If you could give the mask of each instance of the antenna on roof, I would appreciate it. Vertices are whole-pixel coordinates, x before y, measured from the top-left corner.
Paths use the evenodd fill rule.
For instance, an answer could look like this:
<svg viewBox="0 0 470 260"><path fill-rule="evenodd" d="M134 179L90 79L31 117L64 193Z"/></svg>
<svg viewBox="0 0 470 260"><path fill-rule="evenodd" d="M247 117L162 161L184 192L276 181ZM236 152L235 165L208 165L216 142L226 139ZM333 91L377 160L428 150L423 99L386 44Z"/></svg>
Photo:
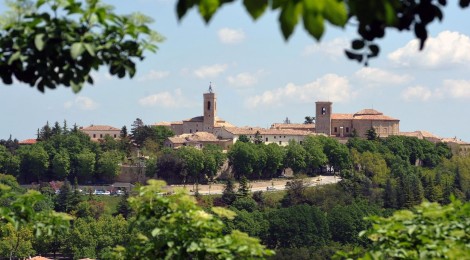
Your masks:
<svg viewBox="0 0 470 260"><path fill-rule="evenodd" d="M210 82L208 91L210 92L208 93L212 93L213 92L212 85L211 87L212 83Z"/></svg>

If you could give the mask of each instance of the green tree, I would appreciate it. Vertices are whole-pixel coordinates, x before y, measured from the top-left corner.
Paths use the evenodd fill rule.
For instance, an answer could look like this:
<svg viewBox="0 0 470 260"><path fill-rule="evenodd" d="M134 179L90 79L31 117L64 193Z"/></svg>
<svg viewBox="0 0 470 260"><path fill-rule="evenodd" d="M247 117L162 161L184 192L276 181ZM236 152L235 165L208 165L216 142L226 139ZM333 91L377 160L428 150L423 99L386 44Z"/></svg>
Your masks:
<svg viewBox="0 0 470 260"><path fill-rule="evenodd" d="M178 157L182 160L183 164L183 168L181 173L180 173L183 177L183 183L187 183L186 182L188 175L192 179L198 184L202 176L202 172L204 167L204 155L202 151L196 148L188 146L184 146L177 150Z"/></svg>
<svg viewBox="0 0 470 260"><path fill-rule="evenodd" d="M372 127L370 128L366 131L366 136L367 140L372 141L378 140L379 136L376 131L375 128Z"/></svg>
<svg viewBox="0 0 470 260"><path fill-rule="evenodd" d="M36 181L40 182L47 170L49 166L49 157L45 149L39 144L35 144L27 147L22 147L18 152L20 156L20 171L24 181Z"/></svg>
<svg viewBox="0 0 470 260"><path fill-rule="evenodd" d="M20 167L20 158L16 155L12 154L5 146L1 145L0 146L0 172L3 173L18 176Z"/></svg>
<svg viewBox="0 0 470 260"><path fill-rule="evenodd" d="M2 24L0 45L4 54L0 61L1 71L0 76L5 84L13 84L13 78L37 88L40 92L44 92L46 87L53 89L60 85L71 87L74 92L79 92L85 82L93 84L91 70L97 70L103 66L109 66L109 73L123 79L126 75L133 77L135 73L135 60L140 60L144 58L143 54L145 50L156 51L156 42L162 41L162 37L148 27L151 20L141 14L121 15L115 14L111 7L103 4L98 0L82 2L73 0L67 1L50 1L21 1L13 3Z"/></svg>
<svg viewBox="0 0 470 260"><path fill-rule="evenodd" d="M325 215L322 211L315 207L307 205L298 205L279 209L268 212L266 218L270 224L267 233L260 235L263 237L263 241L271 248L296 248L308 246L320 247L326 244L330 239L330 234L327 220Z"/></svg>
<svg viewBox="0 0 470 260"><path fill-rule="evenodd" d="M305 119L304 124L314 124L315 122L315 117L311 116L306 116Z"/></svg>
<svg viewBox="0 0 470 260"><path fill-rule="evenodd" d="M61 149L58 153L55 154L52 160L52 168L54 175L57 179L64 179L69 175L71 167L70 166L70 159L68 153L65 149Z"/></svg>
<svg viewBox="0 0 470 260"><path fill-rule="evenodd" d="M121 164L123 160L123 154L116 150L111 150L113 151L108 151L104 152L101 154L97 163L97 167L100 174L99 178L103 178L106 179L111 180L120 173L121 167L120 163Z"/></svg>
<svg viewBox="0 0 470 260"><path fill-rule="evenodd" d="M285 157L284 166L287 168L291 168L292 170L295 174L300 172L305 169L307 165L305 161L307 154L305 150L301 145L294 141L290 141L286 149L286 153Z"/></svg>
<svg viewBox="0 0 470 260"><path fill-rule="evenodd" d="M214 177L216 176L218 171L220 170L226 159L226 154L222 152L222 148L219 146L215 145L208 144L210 145L205 145L202 150L204 155L204 166L203 171L204 175L208 178L209 181L213 181Z"/></svg>
<svg viewBox="0 0 470 260"><path fill-rule="evenodd" d="M229 152L228 151L228 156L229 162L235 174L236 178L240 178L242 176L250 176L253 172L255 166L257 162L257 158L255 146L253 143L236 142Z"/></svg>
<svg viewBox="0 0 470 260"><path fill-rule="evenodd" d="M264 169L264 173L263 176L268 178L272 178L272 177L277 175L283 167L284 158L285 154L285 150L280 146L276 144L272 143L270 143L270 144L262 146L264 149L266 156L266 161Z"/></svg>
<svg viewBox="0 0 470 260"><path fill-rule="evenodd" d="M95 171L96 158L95 160L96 154L89 150L89 149L85 149L76 155L75 170L76 176L82 181L91 180L92 177Z"/></svg>
<svg viewBox="0 0 470 260"><path fill-rule="evenodd" d="M425 202L411 210L404 210L395 212L392 216L387 218L379 217L368 217L372 223L371 227L365 231L361 232L361 236L365 236L373 243L363 256L354 253L346 254L338 254L343 257L365 259L389 259L393 258L414 259L466 259L470 257L470 251L467 249L470 244L470 236L468 232L470 225L470 203L465 204L455 199L451 204L443 206L436 203Z"/></svg>
<svg viewBox="0 0 470 260"><path fill-rule="evenodd" d="M33 230L29 227L21 227L17 230L11 223L7 223L0 226L0 257L7 259L26 258L36 253L33 247L32 241L34 237Z"/></svg>
<svg viewBox="0 0 470 260"><path fill-rule="evenodd" d="M225 184L224 189L222 193L222 197L221 198L223 202L227 205L231 205L236 199L236 194L233 180L228 178Z"/></svg>
<svg viewBox="0 0 470 260"><path fill-rule="evenodd" d="M164 197L158 194L164 184L151 179L148 186L140 187L139 196L130 198L130 202L136 214L136 218L130 223L131 233L136 232L136 235L130 238L125 247L120 247L116 249L115 259L160 259L164 258L185 259L191 258L204 259L233 259L262 258L274 253L264 248L257 239L250 237L246 234L235 230L225 236L222 232L225 226L221 218L233 218L234 213L222 208L212 208L214 215L204 211L197 206L194 198L179 192L173 195Z"/></svg>
<svg viewBox="0 0 470 260"><path fill-rule="evenodd" d="M327 163L328 159L323 151L323 145L318 137L309 136L304 140L303 144L302 144L305 150L307 155L306 159L307 167L307 173L312 174L318 169L323 166Z"/></svg>
<svg viewBox="0 0 470 260"><path fill-rule="evenodd" d="M245 143L249 143L250 141L250 139L245 135L240 135L237 141L243 142Z"/></svg>
<svg viewBox="0 0 470 260"><path fill-rule="evenodd" d="M238 196L243 197L248 197L249 193L250 193L251 187L248 180L245 176L242 176L239 181L238 194Z"/></svg>

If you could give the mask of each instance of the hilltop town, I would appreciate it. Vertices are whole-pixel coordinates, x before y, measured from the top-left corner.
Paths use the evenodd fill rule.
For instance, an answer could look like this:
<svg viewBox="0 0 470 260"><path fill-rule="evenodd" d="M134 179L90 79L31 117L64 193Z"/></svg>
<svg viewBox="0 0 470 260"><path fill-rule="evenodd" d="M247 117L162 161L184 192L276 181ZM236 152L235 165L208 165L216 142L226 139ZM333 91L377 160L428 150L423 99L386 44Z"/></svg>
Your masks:
<svg viewBox="0 0 470 260"><path fill-rule="evenodd" d="M179 121L154 123L153 126L162 126L167 127L173 131L175 135L164 141L165 147L176 148L183 146L190 146L201 148L207 144L215 144L227 151L242 136L246 136L252 141L256 139L266 144L275 143L281 146L285 146L292 140L301 144L305 137L319 135L333 137L344 143L351 137L367 138L368 131L373 130L379 137L384 138L391 136L407 136L430 141L434 143L444 142L456 153L466 154L470 152L470 143L454 138L445 138L437 136L428 131L419 130L412 132L400 132L400 120L387 115L375 109L366 109L353 113L333 113L333 103L328 101L316 101L314 122L296 123L291 123L287 120L282 123L273 123L270 128L248 127L238 127L219 117L217 113L217 96L210 85L207 92L203 93L202 108L202 115ZM91 125L87 127L80 127L80 130L88 135L94 140L102 139L107 135L118 139L121 129L112 126L102 125ZM27 140L19 143L35 142L33 140Z"/></svg>

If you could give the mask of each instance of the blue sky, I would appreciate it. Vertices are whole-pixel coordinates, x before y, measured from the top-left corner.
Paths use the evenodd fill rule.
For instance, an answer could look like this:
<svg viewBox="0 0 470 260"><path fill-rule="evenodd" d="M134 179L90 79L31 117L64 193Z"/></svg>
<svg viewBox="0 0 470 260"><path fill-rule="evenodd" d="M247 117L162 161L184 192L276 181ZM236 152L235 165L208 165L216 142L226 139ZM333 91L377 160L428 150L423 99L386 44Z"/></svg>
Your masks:
<svg viewBox="0 0 470 260"><path fill-rule="evenodd" d="M368 68L347 59L342 52L356 36L354 28L350 26L343 30L328 27L320 44L309 37L300 25L287 43L282 39L277 20L278 13L269 11L254 23L239 3L228 5L217 13L209 25L205 24L193 9L181 22L177 22L174 0L145 0L125 1L107 1L115 6L118 13L139 11L154 18L155 22L152 26L166 38L156 54L147 53L147 58L138 64L136 76L132 79L111 78L105 69L95 72L95 85L86 87L77 95L65 87L40 93L36 89L20 84L0 86L2 121L0 125L0 139L7 139L10 134L17 139L35 138L36 130L45 124L66 119L69 125L108 124L119 128L125 125L129 127L136 118L141 118L147 124L163 121L177 121L202 114L202 93L206 91L210 81L217 95L219 116L237 126L254 126L267 127L288 117L293 122L303 123L304 117L315 115L315 100L331 100L335 113L353 113L365 108L373 108L400 120L400 131L425 130L442 137L456 137L470 142L470 120L468 105L470 101L470 56L470 28L463 22L468 13L459 9L456 3L449 3L444 13L444 21L430 26L430 35L424 51L419 52L412 33L388 31L385 39L379 41L381 49L380 57L371 61Z"/></svg>

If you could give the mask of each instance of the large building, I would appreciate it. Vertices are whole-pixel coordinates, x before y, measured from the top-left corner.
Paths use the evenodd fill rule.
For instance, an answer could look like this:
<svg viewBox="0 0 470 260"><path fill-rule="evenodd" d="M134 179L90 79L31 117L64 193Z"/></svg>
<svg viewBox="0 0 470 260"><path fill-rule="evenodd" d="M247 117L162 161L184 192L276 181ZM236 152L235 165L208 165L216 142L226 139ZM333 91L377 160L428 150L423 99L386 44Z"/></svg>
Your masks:
<svg viewBox="0 0 470 260"><path fill-rule="evenodd" d="M177 148L183 146L192 146L201 148L206 144L217 144L224 149L229 149L233 143L237 141L242 134L252 140L258 139L267 144L274 143L284 146L287 145L290 140L294 140L301 143L307 135L315 135L313 124L306 125L294 124L287 126L280 124L274 124L271 129L252 127L237 127L225 121L217 116L217 108L216 95L213 91L210 85L208 92L203 94L203 116L194 117L186 120L168 123L169 122L161 122L154 125L166 126L174 131L175 136L167 139L164 146L168 147Z"/></svg>
<svg viewBox="0 0 470 260"><path fill-rule="evenodd" d="M97 140L102 139L107 135L108 135L113 138L119 138L121 129L106 125L91 125L87 127L80 127L79 130L88 135L91 139L96 141Z"/></svg>
<svg viewBox="0 0 470 260"><path fill-rule="evenodd" d="M217 116L217 110L216 95L213 91L210 85L208 92L203 94L203 116L198 116L188 119L182 121L178 121L169 123L167 122L163 122L154 124L160 126L166 126L170 128L176 135L190 134L198 132L202 132L215 133L223 127L234 127L233 125L225 121Z"/></svg>
<svg viewBox="0 0 470 260"><path fill-rule="evenodd" d="M320 102L316 102L316 116L315 133L322 133L328 136L345 137L353 136L353 133L360 137L366 137L366 134L369 129L373 128L380 137L387 137L391 135L399 135L399 120L385 115L383 113L373 109L365 109L353 114L337 114L333 113L333 106L332 102L318 101Z"/></svg>

